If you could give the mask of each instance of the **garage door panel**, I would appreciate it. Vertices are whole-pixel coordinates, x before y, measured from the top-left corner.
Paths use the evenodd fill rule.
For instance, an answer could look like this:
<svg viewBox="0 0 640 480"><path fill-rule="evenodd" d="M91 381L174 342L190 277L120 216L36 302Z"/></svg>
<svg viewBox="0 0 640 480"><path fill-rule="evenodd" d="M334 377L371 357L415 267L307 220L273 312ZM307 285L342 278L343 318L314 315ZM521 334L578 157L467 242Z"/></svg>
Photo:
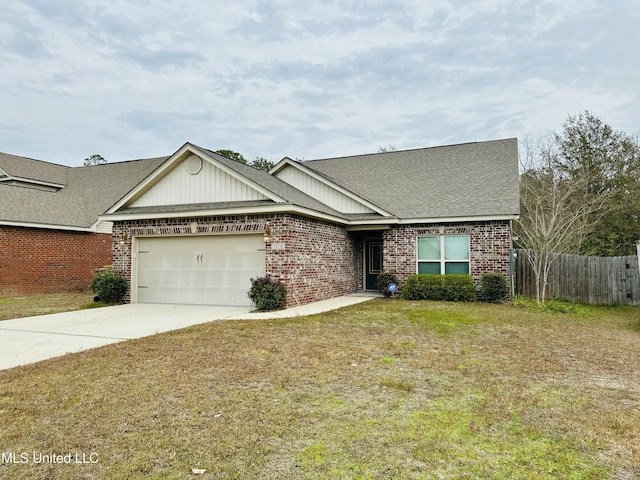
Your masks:
<svg viewBox="0 0 640 480"><path fill-rule="evenodd" d="M246 293L250 287L250 278L264 275L265 253L261 235L226 235L222 236L142 238L138 240L137 302L160 303L206 304L234 305L251 305Z"/></svg>

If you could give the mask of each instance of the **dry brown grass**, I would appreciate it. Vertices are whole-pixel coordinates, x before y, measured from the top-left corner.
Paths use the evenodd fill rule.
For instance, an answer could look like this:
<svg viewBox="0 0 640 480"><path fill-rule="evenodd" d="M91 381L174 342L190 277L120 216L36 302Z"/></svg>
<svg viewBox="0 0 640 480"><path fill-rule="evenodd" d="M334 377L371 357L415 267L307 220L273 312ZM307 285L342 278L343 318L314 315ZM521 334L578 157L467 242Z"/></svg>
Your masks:
<svg viewBox="0 0 640 480"><path fill-rule="evenodd" d="M69 293L47 294L20 297L0 298L0 320L4 320L32 316L62 312L82 309L93 301L94 294L90 292L73 292Z"/></svg>
<svg viewBox="0 0 640 480"><path fill-rule="evenodd" d="M0 478L194 478L191 468L207 469L199 478L475 478L518 479L558 478L627 480L640 477L640 322L636 308L584 308L577 314L548 314L508 305L457 304L376 300L319 316L285 320L216 322L0 372L0 452L98 453L97 464L0 464Z"/></svg>

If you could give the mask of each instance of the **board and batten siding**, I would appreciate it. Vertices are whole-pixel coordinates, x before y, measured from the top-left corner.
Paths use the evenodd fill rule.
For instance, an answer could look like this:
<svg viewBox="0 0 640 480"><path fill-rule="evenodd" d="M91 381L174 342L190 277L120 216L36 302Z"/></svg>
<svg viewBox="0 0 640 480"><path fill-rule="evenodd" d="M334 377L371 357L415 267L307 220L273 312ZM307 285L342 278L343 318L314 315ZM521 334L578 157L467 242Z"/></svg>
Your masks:
<svg viewBox="0 0 640 480"><path fill-rule="evenodd" d="M374 211L368 208L359 202L340 192L294 167L288 166L276 174L277 177L319 201L342 213L370 213Z"/></svg>
<svg viewBox="0 0 640 480"><path fill-rule="evenodd" d="M189 173L184 162L179 165L139 198L129 206L136 207L217 202L261 200L267 198L249 186L207 161L203 161L202 169L196 174Z"/></svg>

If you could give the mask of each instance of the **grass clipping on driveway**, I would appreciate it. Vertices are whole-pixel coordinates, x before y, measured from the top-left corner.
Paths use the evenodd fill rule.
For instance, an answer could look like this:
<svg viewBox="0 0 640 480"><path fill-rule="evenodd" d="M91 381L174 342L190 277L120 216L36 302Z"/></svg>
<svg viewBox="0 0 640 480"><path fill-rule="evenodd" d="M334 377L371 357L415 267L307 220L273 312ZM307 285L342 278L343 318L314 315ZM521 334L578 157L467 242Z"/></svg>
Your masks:
<svg viewBox="0 0 640 480"><path fill-rule="evenodd" d="M0 478L208 478L475 479L631 479L640 477L640 333L637 309L583 307L578 314L550 314L516 306L377 300L318 316L282 320L215 322L0 372ZM73 462L35 462L69 454L75 455Z"/></svg>

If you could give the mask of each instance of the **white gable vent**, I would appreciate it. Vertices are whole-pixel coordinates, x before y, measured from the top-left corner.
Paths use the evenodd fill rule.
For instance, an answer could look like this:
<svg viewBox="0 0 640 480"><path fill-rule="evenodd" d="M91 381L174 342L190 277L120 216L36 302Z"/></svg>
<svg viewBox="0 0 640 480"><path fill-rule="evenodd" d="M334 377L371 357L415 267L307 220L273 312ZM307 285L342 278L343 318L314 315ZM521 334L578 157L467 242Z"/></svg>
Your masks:
<svg viewBox="0 0 640 480"><path fill-rule="evenodd" d="M203 162L201 158L194 154L187 158L185 163L187 172L192 175L196 175L202 170Z"/></svg>

